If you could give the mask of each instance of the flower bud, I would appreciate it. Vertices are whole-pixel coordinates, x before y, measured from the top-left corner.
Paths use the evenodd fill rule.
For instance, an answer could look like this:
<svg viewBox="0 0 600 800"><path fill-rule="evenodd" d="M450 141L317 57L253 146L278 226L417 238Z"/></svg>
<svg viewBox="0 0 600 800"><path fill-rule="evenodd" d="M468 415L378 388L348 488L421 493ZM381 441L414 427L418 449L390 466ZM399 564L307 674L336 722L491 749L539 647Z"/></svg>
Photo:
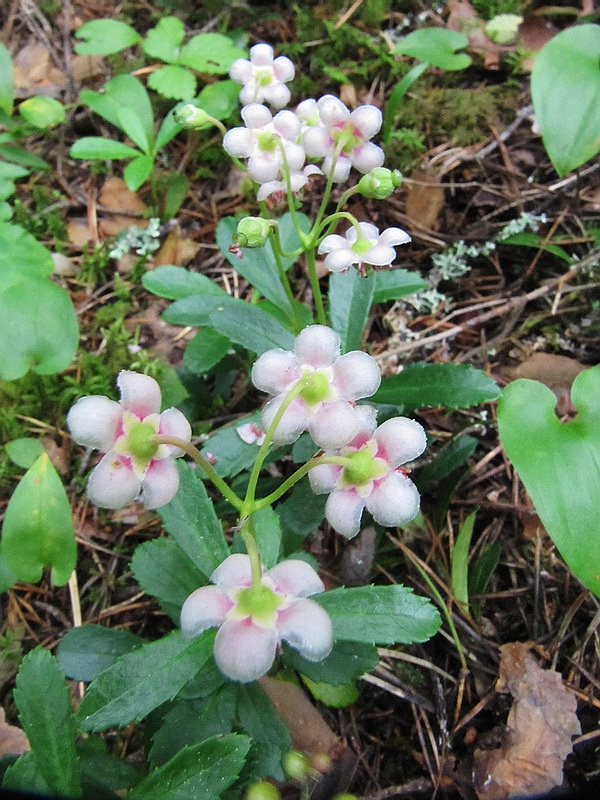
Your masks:
<svg viewBox="0 0 600 800"><path fill-rule="evenodd" d="M253 784L248 787L244 796L244 800L281 800L281 795L277 787L267 781L262 781Z"/></svg>
<svg viewBox="0 0 600 800"><path fill-rule="evenodd" d="M246 247L255 248L264 246L267 242L270 230L274 225L273 221L265 219L261 217L253 217L249 216L244 218L239 222L236 233L233 238L235 243L241 247Z"/></svg>
<svg viewBox="0 0 600 800"><path fill-rule="evenodd" d="M360 193L364 196L369 198L384 199L391 195L397 187L401 185L403 178L399 170L392 171L384 167L375 167L362 177L357 185Z"/></svg>
<svg viewBox="0 0 600 800"><path fill-rule="evenodd" d="M207 112L191 103L188 103L176 111L174 115L175 121L180 124L189 129L199 129L211 124L213 124L213 118Z"/></svg>
<svg viewBox="0 0 600 800"><path fill-rule="evenodd" d="M292 750L285 754L283 761L284 770L289 777L296 780L303 780L308 776L311 771L311 766L307 757L302 753L296 750Z"/></svg>

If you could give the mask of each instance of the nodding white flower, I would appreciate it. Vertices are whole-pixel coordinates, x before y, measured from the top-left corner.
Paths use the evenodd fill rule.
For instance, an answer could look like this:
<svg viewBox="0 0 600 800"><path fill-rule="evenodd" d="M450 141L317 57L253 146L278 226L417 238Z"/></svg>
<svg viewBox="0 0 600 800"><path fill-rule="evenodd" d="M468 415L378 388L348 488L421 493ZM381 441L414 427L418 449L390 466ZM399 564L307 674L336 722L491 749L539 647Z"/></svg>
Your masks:
<svg viewBox="0 0 600 800"><path fill-rule="evenodd" d="M252 587L250 558L243 554L234 554L225 559L210 577L214 585L198 588L186 600L181 611L181 629L186 636L195 636L212 627L219 627L214 646L214 654L217 665L228 678L243 683L253 681L267 673L272 665L279 645L283 640L299 651L309 661L320 661L330 653L333 643L332 623L328 614L317 602L305 598L325 590L323 583L313 568L304 561L292 559L280 563L263 573L260 586Z"/></svg>
<svg viewBox="0 0 600 800"><path fill-rule="evenodd" d="M260 43L250 48L250 60L241 58L234 61L230 69L230 76L234 81L244 84L239 97L240 101L243 105L266 102L277 108L282 108L290 101L291 92L285 84L294 78L295 70L293 62L285 56L274 57L273 47L265 43Z"/></svg>
<svg viewBox="0 0 600 800"><path fill-rule="evenodd" d="M360 237L354 224L347 230L344 236L333 234L326 236L320 244L318 250L319 254L326 253L325 266L332 272L342 272L346 270L353 264L361 265L366 264L377 266L390 266L397 255L394 247L411 241L410 235L400 228L392 227L385 230L380 234L378 227L366 222L359 222L358 226L360 230Z"/></svg>
<svg viewBox="0 0 600 800"><path fill-rule="evenodd" d="M260 186L257 193L257 200L261 201L272 195L275 202L280 203L284 201L287 195L287 182L283 179L268 181ZM301 172L294 172L290 174L290 183L293 195L299 193L309 182L311 175L323 175L322 170L315 165L309 164L303 168Z"/></svg>
<svg viewBox="0 0 600 800"><path fill-rule="evenodd" d="M247 127L238 127L228 130L223 139L223 147L230 155L240 158L248 158L248 171L251 177L259 183L276 180L285 161L290 172L297 172L302 169L305 159L304 148L296 141L300 132L301 122L292 111L287 110L281 111L273 117L270 111L263 105L254 103L244 107L240 113Z"/></svg>
<svg viewBox="0 0 600 800"><path fill-rule="evenodd" d="M363 105L351 112L339 99L332 95L325 95L316 102L321 124L315 122L313 101L304 101L308 104L300 109L300 116L304 124L302 136L302 142L308 157L324 157L323 171L328 176L333 166L333 180L338 183L347 179L352 165L364 174L384 163L384 151L369 140L380 130L382 123L382 115L379 109L371 105ZM334 166L334 156L337 151L338 156Z"/></svg>
<svg viewBox="0 0 600 800"><path fill-rule="evenodd" d="M302 380L305 386L285 411L275 431L274 442L284 444L294 441L307 429L315 443L321 448L336 448L347 444L358 432L360 423L354 404L356 400L373 395L381 383L381 375L376 360L366 353L356 350L340 356L341 344L339 335L327 326L313 325L304 329L296 338L293 352L277 348L263 353L255 363L252 372L252 381L257 388L274 396L265 406L262 416L263 429L268 430L285 398L293 387Z"/></svg>
<svg viewBox="0 0 600 800"><path fill-rule="evenodd" d="M68 413L67 422L73 438L77 443L106 453L90 475L87 488L87 494L92 503L102 507L116 509L140 499L149 510L162 506L173 498L179 488L179 474L172 459L183 455L182 449L168 445L158 445L151 440L155 434L174 436L188 443L191 438L191 426L179 409L172 408L160 413L161 395L158 383L151 377L131 371L120 371L117 382L122 398L117 402L100 395L87 396L78 400Z"/></svg>
<svg viewBox="0 0 600 800"><path fill-rule="evenodd" d="M376 428L375 409L362 405L357 410L361 417L361 426L357 435L346 447L325 453L325 456L345 456L352 462L346 467L329 464L320 464L309 472L310 485L315 493L330 493L326 505L326 517L333 528L339 533L349 538L359 533L362 514L366 508L377 522L387 527L404 525L414 518L419 509L420 499L416 486L406 475L401 465L417 458L426 447L426 434L421 425L414 420L404 417L392 418Z"/></svg>
<svg viewBox="0 0 600 800"><path fill-rule="evenodd" d="M265 436L265 432L255 423L246 423L237 427L236 431L241 440L248 444L255 444L259 447L264 442Z"/></svg>

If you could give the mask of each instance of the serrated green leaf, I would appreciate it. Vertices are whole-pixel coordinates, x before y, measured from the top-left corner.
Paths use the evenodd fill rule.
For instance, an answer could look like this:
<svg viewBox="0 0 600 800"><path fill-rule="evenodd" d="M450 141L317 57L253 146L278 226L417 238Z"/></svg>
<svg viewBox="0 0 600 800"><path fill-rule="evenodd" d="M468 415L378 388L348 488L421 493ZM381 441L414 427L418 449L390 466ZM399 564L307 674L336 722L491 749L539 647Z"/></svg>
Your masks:
<svg viewBox="0 0 600 800"><path fill-rule="evenodd" d="M70 629L61 640L57 650L58 660L65 675L73 680L90 682L96 678L99 674L113 665L119 657L131 652L144 644L144 640L127 630L112 629L96 624L87 624Z"/></svg>
<svg viewBox="0 0 600 800"><path fill-rule="evenodd" d="M567 28L548 41L536 56L531 77L531 93L535 113L549 157L558 174L562 176L594 157L600 150L600 26L590 23Z"/></svg>
<svg viewBox="0 0 600 800"><path fill-rule="evenodd" d="M44 447L40 440L26 437L23 437L6 443L5 448L10 459L19 466L26 469L30 468L40 455L44 454Z"/></svg>
<svg viewBox="0 0 600 800"><path fill-rule="evenodd" d="M179 623L181 607L186 599L193 591L206 582L204 575L199 571L174 539L169 537L152 540L141 544L136 549L132 558L131 567L137 581L148 594L158 599L162 607L175 623Z"/></svg>
<svg viewBox="0 0 600 800"><path fill-rule="evenodd" d="M135 192L149 177L152 173L154 168L154 158L150 155L138 155L126 166L123 172L124 179L127 186L130 191Z"/></svg>
<svg viewBox="0 0 600 800"><path fill-rule="evenodd" d="M84 55L106 55L118 52L134 45L141 41L141 36L130 26L118 20L104 19L98 19L83 24L74 34L76 38L84 40L75 45L75 52Z"/></svg>
<svg viewBox="0 0 600 800"><path fill-rule="evenodd" d="M531 497L542 522L570 569L590 590L600 597L600 514L600 458L600 365L580 372L573 384L571 398L578 414L563 424L555 414L556 398L553 392L541 383L523 378L504 388L498 407L498 421L501 442Z"/></svg>
<svg viewBox="0 0 600 800"><path fill-rule="evenodd" d="M199 72L214 74L226 74L235 59L246 56L246 52L235 46L230 38L221 34L213 33L203 33L195 36L182 48L177 63L193 68Z"/></svg>
<svg viewBox="0 0 600 800"><path fill-rule="evenodd" d="M495 381L487 376L483 372L468 365L419 363L406 366L401 373L383 379L380 388L372 398L372 402L401 405L406 411L426 406L443 407L454 409L469 407L497 399L500 395L500 391Z"/></svg>
<svg viewBox="0 0 600 800"><path fill-rule="evenodd" d="M73 158L78 158L90 160L97 159L107 159L116 160L134 158L142 155L140 151L124 143L98 137L82 137L73 144L70 150L70 156Z"/></svg>
<svg viewBox="0 0 600 800"><path fill-rule="evenodd" d="M185 30L183 22L179 18L172 16L161 18L156 26L148 31L143 46L144 52L151 57L164 61L169 64L176 63L179 53L179 49L185 37Z"/></svg>
<svg viewBox="0 0 600 800"><path fill-rule="evenodd" d="M39 374L52 374L60 372L70 365L77 350L79 339L77 319L70 296L67 291L45 278L28 278L0 293L0 304L3 310L0 316L0 340L2 344L0 351L0 379L14 380L23 376L30 369Z"/></svg>
<svg viewBox="0 0 600 800"><path fill-rule="evenodd" d="M161 297L173 300L178 300L198 294L207 294L219 297L227 294L221 287L209 278L201 273L193 272L182 267L167 265L145 273L142 279L143 287Z"/></svg>
<svg viewBox="0 0 600 800"><path fill-rule="evenodd" d="M400 585L386 586L370 586L354 588L340 588L317 595L313 595L311 599L317 601L327 612L332 620L335 639L372 644L410 643L426 641L436 633L440 625L440 619L438 611L426 598L415 595L411 589Z"/></svg>
<svg viewBox="0 0 600 800"><path fill-rule="evenodd" d="M311 488L307 476L297 483L289 497L276 508L284 526L298 535L305 536L315 532L324 518L325 514L326 495L315 495ZM312 453L310 453L309 458L313 455L317 448L311 440ZM302 462L309 459L301 459Z"/></svg>
<svg viewBox="0 0 600 800"><path fill-rule="evenodd" d="M235 734L231 734L223 738L212 738L200 744L184 748L166 764L154 770L127 795L128 800L206 800L216 800L236 779L244 764L245 758L251 743L248 737Z"/></svg>
<svg viewBox="0 0 600 800"><path fill-rule="evenodd" d="M166 530L173 538L200 572L208 579L217 566L230 554L224 535L222 526L217 516L212 502L200 477L198 470L194 470L184 462L178 460L177 465L180 477L180 487L173 500L158 510Z"/></svg>
<svg viewBox="0 0 600 800"><path fill-rule="evenodd" d="M280 554L282 538L282 533L279 516L271 507L265 507L254 515L254 519L257 532L257 538L261 561L268 570L273 567L278 563Z"/></svg>
<svg viewBox="0 0 600 800"><path fill-rule="evenodd" d="M89 737L78 744L77 751L79 755L84 797L96 800L114 800L115 796L113 793L129 789L138 783L144 775L140 768L109 752L105 741L99 737Z"/></svg>
<svg viewBox="0 0 600 800"><path fill-rule="evenodd" d="M52 791L44 780L40 770L34 757L32 752L26 752L17 758L17 760L8 766L2 778L2 787L10 790L31 793L36 792L43 796L51 795Z"/></svg>
<svg viewBox="0 0 600 800"><path fill-rule="evenodd" d="M197 81L193 73L188 69L184 67L175 65L168 65L158 69L151 73L148 79L148 84L152 89L166 98L182 101L192 99L196 94Z"/></svg>
<svg viewBox="0 0 600 800"><path fill-rule="evenodd" d="M89 686L85 697L76 714L78 722L85 730L98 731L113 726L122 726L133 721L139 721L160 705L174 698L182 687L191 680L213 654L214 630L193 639L187 639L177 630L163 639L147 644L119 658L117 662L98 676Z"/></svg>
<svg viewBox="0 0 600 800"><path fill-rule="evenodd" d="M56 659L44 648L36 648L23 659L17 677L14 698L18 708L20 721L29 741L36 764L45 782L54 794L70 797L80 796L81 790L79 767L75 744L75 727L70 707L70 692Z"/></svg>
<svg viewBox="0 0 600 800"><path fill-rule="evenodd" d="M20 580L27 582L36 582L41 579L45 567L50 565L52 581L56 585L63 585L68 582L76 562L76 546L71 508L60 477L45 451L33 464L18 484L7 506L2 530L1 553L7 568Z"/></svg>
<svg viewBox="0 0 600 800"><path fill-rule="evenodd" d="M472 60L466 53L457 53L456 51L467 47L469 43L467 35L461 32L451 30L447 28L440 27L436 28L424 28L416 30L401 39L394 49L398 54L411 56L439 68L452 71L465 69L471 64Z"/></svg>
<svg viewBox="0 0 600 800"><path fill-rule="evenodd" d="M303 681L314 698L330 707L337 708L342 708L352 704L359 698L360 694L358 688L354 682L345 685L335 686L321 682L315 682L306 676L302 676Z"/></svg>
<svg viewBox="0 0 600 800"><path fill-rule="evenodd" d="M375 288L372 300L373 303L380 303L392 300L396 300L400 298L418 291L428 288L428 283L417 273L402 269L391 269L393 270L379 271L375 273Z"/></svg>
<svg viewBox="0 0 600 800"><path fill-rule="evenodd" d="M53 98L42 95L31 97L20 103L19 108L19 113L25 121L39 129L49 129L64 122L66 118L65 109L61 103Z"/></svg>
<svg viewBox="0 0 600 800"><path fill-rule="evenodd" d="M292 743L290 733L277 713L271 701L259 684L255 682L239 686L237 710L242 729L251 736L254 744L258 746L260 760L265 774L277 780L284 780L285 776L282 767L282 760L284 753L291 749Z"/></svg>
<svg viewBox="0 0 600 800"><path fill-rule="evenodd" d="M193 372L201 375L205 374L223 359L231 348L231 343L228 337L211 328L202 328L187 345L184 354L184 365Z"/></svg>
<svg viewBox="0 0 600 800"><path fill-rule="evenodd" d="M373 300L375 285L375 276L360 277L355 267L353 266L344 273L331 273L329 280L329 300L331 323L332 328L341 336L343 353L353 350L360 349Z"/></svg>
<svg viewBox="0 0 600 800"><path fill-rule="evenodd" d="M360 642L336 641L331 652L324 660L317 662L311 662L303 658L298 651L283 643L283 659L286 665L299 672L303 675L318 683L326 683L333 686L344 685L349 683L375 668L379 661L378 649L372 644L367 644Z"/></svg>
<svg viewBox="0 0 600 800"><path fill-rule="evenodd" d="M14 96L13 69L12 59L8 50L4 44L0 41L0 109L10 117L12 115Z"/></svg>

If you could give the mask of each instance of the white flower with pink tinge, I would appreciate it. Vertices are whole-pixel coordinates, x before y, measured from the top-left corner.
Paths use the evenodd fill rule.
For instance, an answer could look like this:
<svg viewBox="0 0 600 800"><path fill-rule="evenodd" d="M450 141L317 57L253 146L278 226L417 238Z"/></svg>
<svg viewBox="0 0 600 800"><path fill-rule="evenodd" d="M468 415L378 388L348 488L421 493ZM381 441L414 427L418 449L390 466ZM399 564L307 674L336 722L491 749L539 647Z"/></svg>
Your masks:
<svg viewBox="0 0 600 800"><path fill-rule="evenodd" d="M116 509L127 505L137 499L141 500L147 508L152 509L165 505L173 498L179 488L179 474L172 459L183 455L182 449L168 445L156 445L151 438L156 434L172 436L187 442L191 440L191 426L179 409L171 408L161 413L161 393L158 383L151 377L131 371L121 371L116 381L122 395L119 402L97 395L83 397L72 407L67 416L67 423L73 438L77 443L106 453L90 475L87 488L87 495L91 502L101 507Z"/></svg>
<svg viewBox="0 0 600 800"><path fill-rule="evenodd" d="M257 200L260 201L272 196L277 203L283 202L287 194L287 182L282 177L279 180L269 181L261 185L257 193ZM303 168L301 172L294 172L290 174L290 184L292 193L296 195L308 184L311 176L316 175L323 175L322 170L315 165L309 164Z"/></svg>
<svg viewBox="0 0 600 800"><path fill-rule="evenodd" d="M240 102L244 105L267 102L276 108L282 108L289 102L291 94L289 88L285 84L294 78L295 70L293 62L285 56L274 57L274 52L272 47L264 42L250 48L250 60L241 58L234 61L229 72L231 79L244 85L239 96Z"/></svg>
<svg viewBox="0 0 600 800"><path fill-rule="evenodd" d="M375 266L390 266L397 255L394 247L411 242L411 236L400 228L392 227L385 230L380 234L378 227L366 222L359 222L358 226L360 230L360 237L354 224L347 230L344 236L333 234L326 236L320 244L318 250L319 254L326 253L325 264L326 268L332 272L344 272L354 263L360 267L364 264Z"/></svg>
<svg viewBox="0 0 600 800"><path fill-rule="evenodd" d="M255 363L252 372L252 381L257 388L274 396L265 406L262 416L263 429L268 430L287 395L301 380L305 386L285 411L276 429L273 441L279 444L287 444L295 441L306 429L319 447L328 449L342 447L355 437L360 427L360 419L356 412L355 401L376 393L381 381L381 375L376 360L360 350L341 355L341 341L337 333L326 326L314 325L306 328L297 336L293 352L277 348L263 353Z"/></svg>
<svg viewBox="0 0 600 800"><path fill-rule="evenodd" d="M231 128L223 137L223 147L231 156L248 159L248 174L260 184L279 179L280 170L284 165L284 159L291 173L301 171L305 161L305 153L303 148L297 141L301 126L301 122L293 112L288 110L280 111L273 117L270 111L263 105L253 103L242 108L241 115L247 127Z"/></svg>
<svg viewBox="0 0 600 800"><path fill-rule="evenodd" d="M420 498L416 486L406 475L401 465L416 459L426 447L426 434L421 425L414 420L404 417L393 418L376 427L375 410L366 406L360 406L361 426L359 433L346 447L323 454L327 456L342 456L350 459L347 467L331 464L320 464L309 472L310 485L315 493L330 493L326 505L326 518L337 532L349 538L359 534L362 515L365 507L377 522L386 527L394 527L406 524L417 515L420 504Z"/></svg>
<svg viewBox="0 0 600 800"><path fill-rule="evenodd" d="M315 124L313 101L305 101L297 111L303 123L302 143L308 157L324 157L323 171L328 176L333 166L333 181L340 182L347 180L352 165L363 174L382 165L385 157L383 150L369 140L380 130L382 123L382 113L377 107L370 105L362 105L351 112L339 99L332 95L327 95L320 98L316 103L321 124ZM337 151L338 157L334 164L334 156Z"/></svg>
<svg viewBox="0 0 600 800"><path fill-rule="evenodd" d="M330 653L333 643L332 623L328 614L317 602L305 598L325 590L323 583L313 568L304 561L292 559L280 563L263 573L260 586L252 588L250 558L243 554L234 554L225 559L210 577L214 585L198 588L186 600L181 611L181 627L185 636L195 636L212 627L219 627L214 646L214 654L217 665L229 679L245 683L258 679L270 670L282 640L296 649L309 661L321 661Z"/></svg>

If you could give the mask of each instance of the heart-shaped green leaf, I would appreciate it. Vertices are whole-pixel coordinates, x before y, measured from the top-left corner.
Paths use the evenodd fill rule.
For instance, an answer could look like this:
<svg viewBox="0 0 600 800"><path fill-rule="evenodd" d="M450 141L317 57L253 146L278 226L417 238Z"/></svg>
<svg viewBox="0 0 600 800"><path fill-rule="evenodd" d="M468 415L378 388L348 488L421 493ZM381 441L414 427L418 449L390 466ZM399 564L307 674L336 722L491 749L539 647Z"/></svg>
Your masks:
<svg viewBox="0 0 600 800"><path fill-rule="evenodd" d="M555 414L556 397L547 387L535 381L523 379L514 382L504 389L498 408L499 431L502 443L532 499L541 520L568 566L585 585L600 598L600 366L581 372L574 382L571 397L578 412L575 418L562 423Z"/></svg>
<svg viewBox="0 0 600 800"><path fill-rule="evenodd" d="M443 28L424 28L411 32L399 42L394 51L400 54L411 56L439 68L452 71L466 69L471 63L472 59L465 53L455 52L468 46L468 37L463 33Z"/></svg>
<svg viewBox="0 0 600 800"><path fill-rule="evenodd" d="M76 44L75 50L78 54L93 55L104 55L118 52L136 44L141 40L141 36L130 26L118 20L106 19L98 19L85 23L75 33L76 38L84 40Z"/></svg>
<svg viewBox="0 0 600 800"><path fill-rule="evenodd" d="M531 89L533 106L547 152L558 174L562 176L594 157L600 151L600 26L593 24L583 24L564 30L549 41L542 49L535 60L531 80Z"/></svg>

